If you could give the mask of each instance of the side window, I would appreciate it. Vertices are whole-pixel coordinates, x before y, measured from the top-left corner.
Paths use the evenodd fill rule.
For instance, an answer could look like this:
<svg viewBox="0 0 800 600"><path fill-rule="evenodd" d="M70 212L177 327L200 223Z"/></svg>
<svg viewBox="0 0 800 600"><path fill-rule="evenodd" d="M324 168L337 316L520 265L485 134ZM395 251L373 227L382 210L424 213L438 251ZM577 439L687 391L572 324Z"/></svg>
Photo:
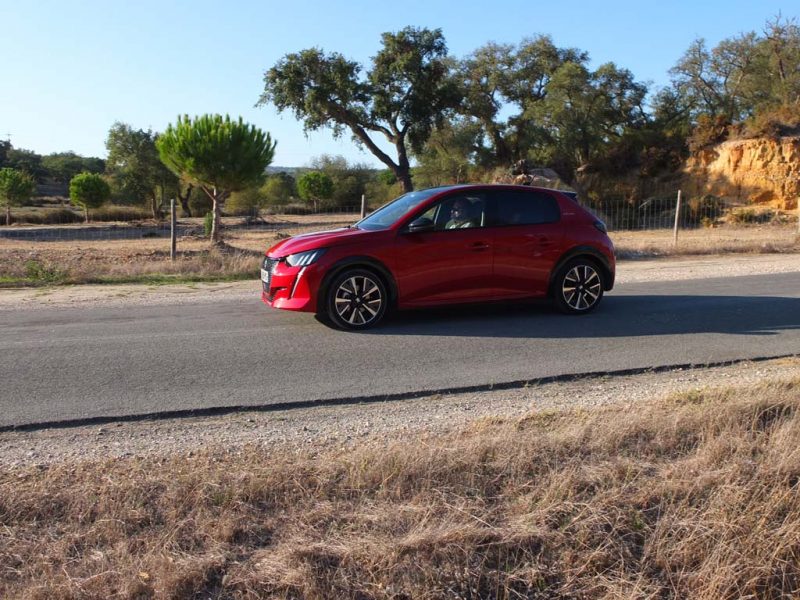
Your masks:
<svg viewBox="0 0 800 600"><path fill-rule="evenodd" d="M486 204L485 193L461 194L449 196L424 213L423 217L429 218L434 224L436 232L451 229L462 229L484 227L486 220Z"/></svg>
<svg viewBox="0 0 800 600"><path fill-rule="evenodd" d="M556 199L547 193L534 191L497 191L492 193L495 204L492 224L499 226L512 225L524 225L553 223L560 220L560 211Z"/></svg>

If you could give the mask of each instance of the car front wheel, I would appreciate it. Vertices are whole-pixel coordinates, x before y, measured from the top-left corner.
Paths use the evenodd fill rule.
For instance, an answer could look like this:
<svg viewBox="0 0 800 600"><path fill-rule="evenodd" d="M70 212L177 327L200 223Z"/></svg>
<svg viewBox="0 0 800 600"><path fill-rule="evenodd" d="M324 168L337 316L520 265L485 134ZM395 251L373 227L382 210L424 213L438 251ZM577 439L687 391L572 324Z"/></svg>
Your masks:
<svg viewBox="0 0 800 600"><path fill-rule="evenodd" d="M386 311L388 298L386 287L381 279L370 271L362 269L354 269L346 271L334 278L328 290L327 297L327 316L337 328L349 330L361 330L369 328L377 324L383 317Z"/></svg>
<svg viewBox="0 0 800 600"><path fill-rule="evenodd" d="M577 259L569 262L560 269L554 281L553 290L553 295L556 307L560 311L566 314L581 314L590 312L596 308L603 296L603 288L601 274L593 262L583 259Z"/></svg>

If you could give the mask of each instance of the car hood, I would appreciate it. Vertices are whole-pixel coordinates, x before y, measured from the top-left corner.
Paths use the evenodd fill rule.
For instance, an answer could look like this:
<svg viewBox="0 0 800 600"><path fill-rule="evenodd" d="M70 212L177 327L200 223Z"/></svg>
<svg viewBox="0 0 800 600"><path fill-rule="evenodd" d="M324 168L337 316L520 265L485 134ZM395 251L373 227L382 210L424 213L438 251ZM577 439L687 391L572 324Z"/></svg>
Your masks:
<svg viewBox="0 0 800 600"><path fill-rule="evenodd" d="M304 251L327 247L342 245L356 241L360 241L366 237L373 236L381 232L363 230L355 228L342 228L338 229L302 234L280 241L265 252L269 257L282 257Z"/></svg>

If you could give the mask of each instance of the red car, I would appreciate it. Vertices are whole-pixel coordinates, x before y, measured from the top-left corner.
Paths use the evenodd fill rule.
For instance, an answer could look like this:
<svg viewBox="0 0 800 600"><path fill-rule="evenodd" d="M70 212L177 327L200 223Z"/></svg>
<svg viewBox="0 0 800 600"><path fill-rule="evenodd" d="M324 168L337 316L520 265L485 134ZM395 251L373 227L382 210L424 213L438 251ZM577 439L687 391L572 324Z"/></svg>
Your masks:
<svg viewBox="0 0 800 600"><path fill-rule="evenodd" d="M339 329L365 329L378 324L389 308L405 309L463 303L549 297L563 313L584 314L598 307L604 292L612 289L615 277L615 251L604 224L565 193L549 189L503 185L457 185L410 192L386 204L355 224L343 229L300 235L281 241L268 250L262 266L263 302L275 308L319 313Z"/></svg>

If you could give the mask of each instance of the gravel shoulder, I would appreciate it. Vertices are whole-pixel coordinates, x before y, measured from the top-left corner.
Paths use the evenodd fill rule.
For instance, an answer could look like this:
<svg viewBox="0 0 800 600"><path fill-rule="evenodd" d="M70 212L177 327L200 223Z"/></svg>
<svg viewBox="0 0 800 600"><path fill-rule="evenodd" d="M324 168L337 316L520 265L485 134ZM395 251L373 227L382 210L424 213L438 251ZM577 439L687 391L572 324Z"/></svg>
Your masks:
<svg viewBox="0 0 800 600"><path fill-rule="evenodd" d="M665 372L649 372L633 375L595 377L535 385L517 389L428 396L405 400L260 412L248 411L223 416L141 421L69 428L0 433L0 464L10 469L55 463L133 457L163 457L192 454L211 449L237 450L254 445L277 451L305 451L329 448L346 450L349 446L366 442L386 442L411 436L456 432L481 419L513 419L549 411L592 409L614 405L634 407L675 394L715 388L744 387L768 381L800 382L800 358L786 358L759 362L746 362L722 367L681 369Z"/></svg>
<svg viewBox="0 0 800 600"><path fill-rule="evenodd" d="M116 457L186 455L211 448L235 449L254 444L282 450L305 450L330 446L344 448L363 441L396 439L412 435L457 431L478 419L517 418L539 411L589 409L616 404L633 406L672 394L716 387L746 386L766 381L800 381L800 357L708 368L699 368L611 377L598 377L535 385L517 389L429 396L408 400L281 410L240 412L223 416L139 421L90 426L0 433L0 465L11 469L67 461L99 460ZM171 286L84 286L0 291L0 310L11 310L56 307L90 307L100 305L212 303L222 299L258 297L258 282L244 282ZM800 254L736 255L621 261L618 268L618 282L664 281L800 271Z"/></svg>

